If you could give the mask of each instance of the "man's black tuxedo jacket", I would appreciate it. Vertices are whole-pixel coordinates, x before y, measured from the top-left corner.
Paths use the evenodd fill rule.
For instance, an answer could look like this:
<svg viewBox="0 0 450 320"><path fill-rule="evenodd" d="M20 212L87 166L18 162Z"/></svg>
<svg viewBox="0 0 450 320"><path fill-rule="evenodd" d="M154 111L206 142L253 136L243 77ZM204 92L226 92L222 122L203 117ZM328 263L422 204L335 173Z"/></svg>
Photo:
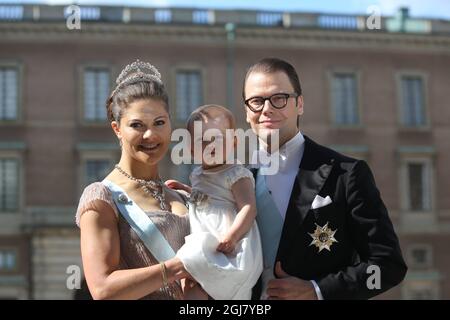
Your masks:
<svg viewBox="0 0 450 320"><path fill-rule="evenodd" d="M386 208L381 198L370 169L364 161L352 159L320 145L305 136L305 145L303 157L294 183L279 245L276 261L280 261L284 271L293 276L306 280L316 280L324 299L368 299L389 289L402 281L407 271L407 267L402 257L398 239L395 233ZM320 253L316 246L310 245L313 238L309 235L315 232L316 225L323 226L327 223L332 230L337 230L334 236L338 242L331 244L330 251L323 249ZM381 283L380 289L368 289L367 280L374 272L367 268L371 265L380 267ZM331 197L332 204L316 209L310 209L316 195ZM261 288L260 283L254 288L253 298L259 297Z"/></svg>

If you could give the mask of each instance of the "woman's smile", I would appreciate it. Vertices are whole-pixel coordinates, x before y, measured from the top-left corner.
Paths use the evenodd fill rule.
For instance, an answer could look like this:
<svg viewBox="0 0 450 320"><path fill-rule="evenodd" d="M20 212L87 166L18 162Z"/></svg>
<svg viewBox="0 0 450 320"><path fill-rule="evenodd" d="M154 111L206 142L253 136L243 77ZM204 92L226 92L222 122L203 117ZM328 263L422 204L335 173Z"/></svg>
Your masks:
<svg viewBox="0 0 450 320"><path fill-rule="evenodd" d="M158 149L160 145L160 143L155 143L151 144L142 144L138 145L138 150L143 152L146 153L152 153Z"/></svg>

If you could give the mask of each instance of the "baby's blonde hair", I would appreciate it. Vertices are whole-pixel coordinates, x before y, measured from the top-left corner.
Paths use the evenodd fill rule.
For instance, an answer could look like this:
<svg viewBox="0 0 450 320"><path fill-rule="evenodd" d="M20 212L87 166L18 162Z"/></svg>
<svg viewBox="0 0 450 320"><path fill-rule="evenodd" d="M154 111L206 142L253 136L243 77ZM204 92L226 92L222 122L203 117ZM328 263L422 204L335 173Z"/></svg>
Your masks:
<svg viewBox="0 0 450 320"><path fill-rule="evenodd" d="M192 128L194 123L194 122L199 120L204 121L208 119L211 119L219 115L224 115L227 119L229 123L230 129L235 129L235 120L233 115L230 110L222 106L213 104L204 105L199 107L192 112L187 121L186 127L190 132Z"/></svg>

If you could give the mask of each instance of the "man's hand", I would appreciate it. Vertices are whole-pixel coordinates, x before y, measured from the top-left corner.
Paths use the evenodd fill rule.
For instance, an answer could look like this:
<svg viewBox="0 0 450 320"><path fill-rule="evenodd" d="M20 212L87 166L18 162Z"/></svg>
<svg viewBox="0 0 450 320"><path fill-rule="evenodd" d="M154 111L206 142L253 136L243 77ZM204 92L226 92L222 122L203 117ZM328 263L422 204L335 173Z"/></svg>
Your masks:
<svg viewBox="0 0 450 320"><path fill-rule="evenodd" d="M288 274L281 268L281 262L277 261L275 269L275 273L278 279L273 279L268 282L267 293L268 299L273 300L316 300L318 299L313 285L310 281L306 281Z"/></svg>
<svg viewBox="0 0 450 320"><path fill-rule="evenodd" d="M192 189L191 187L176 180L169 180L165 181L165 184L168 188L176 190L183 190L187 192L187 193L191 193Z"/></svg>

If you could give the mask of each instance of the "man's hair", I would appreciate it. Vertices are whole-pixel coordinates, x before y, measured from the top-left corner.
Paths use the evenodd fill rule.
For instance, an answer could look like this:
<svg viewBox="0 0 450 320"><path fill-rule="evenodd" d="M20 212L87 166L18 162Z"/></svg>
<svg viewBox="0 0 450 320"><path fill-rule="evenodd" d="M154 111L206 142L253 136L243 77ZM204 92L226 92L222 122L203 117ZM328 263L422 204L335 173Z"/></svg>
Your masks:
<svg viewBox="0 0 450 320"><path fill-rule="evenodd" d="M209 120L219 115L225 116L228 121L229 127L231 129L235 129L235 120L233 115L231 111L225 107L218 105L210 104L208 105L204 105L194 110L188 118L186 126L188 130L193 130L193 125L195 121L202 121Z"/></svg>
<svg viewBox="0 0 450 320"><path fill-rule="evenodd" d="M265 58L250 66L247 70L244 80L242 92L242 96L244 100L246 99L245 94L245 87L247 79L251 73L256 72L260 72L270 74L270 73L283 72L287 75L291 84L296 94L301 95L302 91L298 75L295 69L291 64L286 61L276 58Z"/></svg>

